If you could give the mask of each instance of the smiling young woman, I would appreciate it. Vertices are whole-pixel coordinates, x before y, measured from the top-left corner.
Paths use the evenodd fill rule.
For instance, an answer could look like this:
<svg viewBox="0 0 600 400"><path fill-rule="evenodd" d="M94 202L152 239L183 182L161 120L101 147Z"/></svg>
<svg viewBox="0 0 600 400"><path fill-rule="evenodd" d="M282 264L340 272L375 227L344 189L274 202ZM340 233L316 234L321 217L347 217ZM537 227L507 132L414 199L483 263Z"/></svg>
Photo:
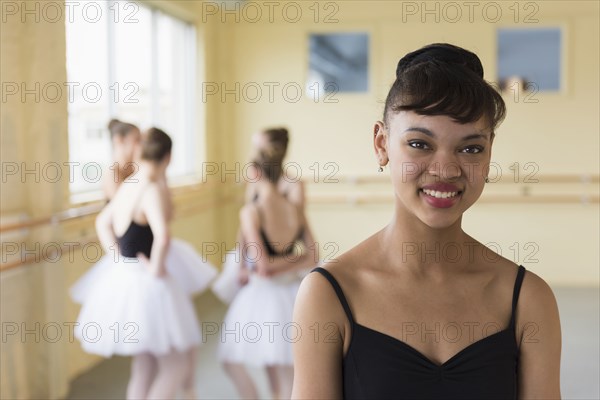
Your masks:
<svg viewBox="0 0 600 400"><path fill-rule="evenodd" d="M499 255L494 254L462 230L462 214L478 200L486 183L495 131L506 113L502 97L483 79L483 69L479 58L471 52L449 44L433 44L408 54L399 61L395 81L387 98L383 120L374 125L374 150L380 166L389 165L395 195L394 216L387 226L341 256L335 262L325 264L304 279L297 298L294 319L304 334L294 343L295 372L293 398L436 398L477 399L560 398L559 372L561 343L558 310L552 291L541 278Z"/></svg>

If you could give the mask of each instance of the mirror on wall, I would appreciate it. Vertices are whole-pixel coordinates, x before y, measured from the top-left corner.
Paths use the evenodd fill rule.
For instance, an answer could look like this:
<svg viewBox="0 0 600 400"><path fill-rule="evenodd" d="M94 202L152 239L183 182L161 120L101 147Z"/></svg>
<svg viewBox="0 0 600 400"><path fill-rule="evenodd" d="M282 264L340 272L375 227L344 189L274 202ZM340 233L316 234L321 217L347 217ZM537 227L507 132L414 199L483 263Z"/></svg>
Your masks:
<svg viewBox="0 0 600 400"><path fill-rule="evenodd" d="M533 29L515 28L502 28L497 31L497 60L498 82L502 91L514 91L520 89L530 92L544 91L549 92L561 90L561 28L537 28Z"/></svg>
<svg viewBox="0 0 600 400"><path fill-rule="evenodd" d="M307 91L321 96L326 93L361 92L368 92L368 65L369 39L367 33L320 33L318 34L310 34L309 41L309 67L307 81Z"/></svg>

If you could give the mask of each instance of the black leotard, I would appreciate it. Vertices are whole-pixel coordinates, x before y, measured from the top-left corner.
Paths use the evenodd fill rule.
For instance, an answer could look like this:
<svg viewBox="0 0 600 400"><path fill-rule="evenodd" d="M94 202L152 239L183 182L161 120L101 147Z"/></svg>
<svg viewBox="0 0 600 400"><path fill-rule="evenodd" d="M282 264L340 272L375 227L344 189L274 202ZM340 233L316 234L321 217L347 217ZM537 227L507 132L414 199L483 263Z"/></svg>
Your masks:
<svg viewBox="0 0 600 400"><path fill-rule="evenodd" d="M312 270L322 274L332 285L343 307L351 325L351 342L342 363L344 399L517 399L517 373L519 350L515 336L515 313L521 285L525 271L524 266L519 266L513 293L511 318L507 328L477 341L466 347L441 365L433 362L411 346L397 339L359 324L354 321L349 305L337 281L327 270L319 267Z"/></svg>
<svg viewBox="0 0 600 400"><path fill-rule="evenodd" d="M303 238L304 232L303 227L300 227L297 235L295 239L291 242L287 244L282 252L277 252L270 243L277 243L275 242L270 242L265 233L262 226L259 231L264 244L269 256L283 256L291 254L294 250L295 242Z"/></svg>
<svg viewBox="0 0 600 400"><path fill-rule="evenodd" d="M298 233L293 241L287 244L282 252L277 252L272 245L272 243L278 243L276 242L272 242L268 239L266 234L262 226L263 217L261 211L257 206L257 211L259 215L260 225L259 232L269 256L283 256L291 254L294 250L295 242L302 239L304 232L304 228L300 226ZM253 202L256 202L258 199L258 194L257 192L253 198ZM287 198L287 191L282 195Z"/></svg>
<svg viewBox="0 0 600 400"><path fill-rule="evenodd" d="M149 225L141 225L136 223L132 220L130 225L123 235L120 237L116 237L121 255L125 257L136 257L138 252L144 253L149 259L153 240L153 234Z"/></svg>

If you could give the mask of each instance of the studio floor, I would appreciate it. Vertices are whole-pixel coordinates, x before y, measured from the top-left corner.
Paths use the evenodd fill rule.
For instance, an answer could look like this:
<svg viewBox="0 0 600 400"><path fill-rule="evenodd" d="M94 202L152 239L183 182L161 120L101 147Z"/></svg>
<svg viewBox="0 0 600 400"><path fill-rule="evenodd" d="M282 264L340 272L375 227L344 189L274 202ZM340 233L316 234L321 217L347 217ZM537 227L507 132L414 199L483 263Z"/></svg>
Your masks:
<svg viewBox="0 0 600 400"><path fill-rule="evenodd" d="M600 291L594 288L563 288L553 288L558 301L562 327L563 344L561 374L562 399L600 399L599 377L600 371ZM129 375L130 358L114 357L101 363L73 380L67 399L124 399ZM237 395L233 386L219 365L215 362L218 338L210 337L199 351L196 381L200 399L236 399ZM201 321L221 321L227 308L211 294L204 294L196 300L198 314ZM255 377L262 399L269 399L266 375L259 369L250 369L251 374Z"/></svg>

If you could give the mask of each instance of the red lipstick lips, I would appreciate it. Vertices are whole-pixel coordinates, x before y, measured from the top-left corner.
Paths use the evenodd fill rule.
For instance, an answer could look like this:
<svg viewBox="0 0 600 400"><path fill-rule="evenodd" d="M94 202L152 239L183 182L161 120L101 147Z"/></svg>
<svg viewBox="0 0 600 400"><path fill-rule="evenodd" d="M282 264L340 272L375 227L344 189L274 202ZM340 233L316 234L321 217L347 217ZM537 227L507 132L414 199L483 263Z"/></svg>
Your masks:
<svg viewBox="0 0 600 400"><path fill-rule="evenodd" d="M439 182L423 186L419 191L420 194L427 203L433 207L438 208L449 208L458 202L462 192L457 186L452 184Z"/></svg>

